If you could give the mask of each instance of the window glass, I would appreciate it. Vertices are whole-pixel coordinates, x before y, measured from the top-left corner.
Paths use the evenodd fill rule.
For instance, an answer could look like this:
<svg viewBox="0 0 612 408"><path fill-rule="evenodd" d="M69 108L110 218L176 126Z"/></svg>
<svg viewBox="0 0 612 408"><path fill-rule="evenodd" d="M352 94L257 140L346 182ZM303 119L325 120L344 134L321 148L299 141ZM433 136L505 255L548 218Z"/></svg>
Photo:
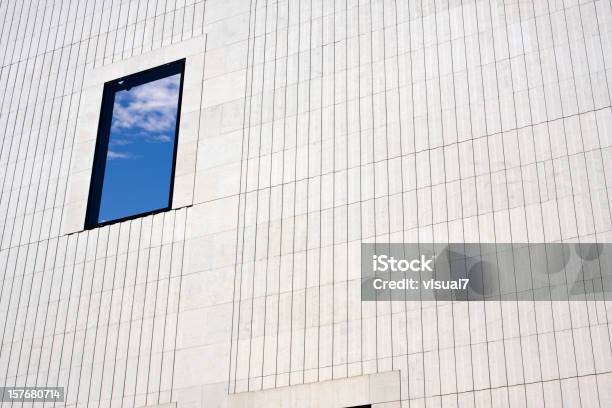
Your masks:
<svg viewBox="0 0 612 408"><path fill-rule="evenodd" d="M175 63L108 83L105 86L90 198L87 223L91 227L169 208L172 195L172 183L173 179L178 120L180 109L182 72L183 64Z"/></svg>

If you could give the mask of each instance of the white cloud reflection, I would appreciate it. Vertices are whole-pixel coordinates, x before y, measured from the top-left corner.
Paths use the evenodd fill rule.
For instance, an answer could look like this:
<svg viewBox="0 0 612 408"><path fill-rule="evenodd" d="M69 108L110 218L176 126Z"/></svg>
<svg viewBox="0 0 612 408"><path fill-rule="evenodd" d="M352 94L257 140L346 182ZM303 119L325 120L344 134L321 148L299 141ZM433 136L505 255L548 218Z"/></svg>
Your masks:
<svg viewBox="0 0 612 408"><path fill-rule="evenodd" d="M112 131L115 137L111 137L111 144L120 145L126 145L132 143L132 139L140 139L147 142L168 143L174 139L168 134L173 134L175 129L180 79L180 74L175 75L137 86L128 90L117 92L113 109Z"/></svg>
<svg viewBox="0 0 612 408"><path fill-rule="evenodd" d="M122 152L118 152L110 150L108 150L107 155L107 159L110 160L125 159L129 159L133 157L131 154Z"/></svg>

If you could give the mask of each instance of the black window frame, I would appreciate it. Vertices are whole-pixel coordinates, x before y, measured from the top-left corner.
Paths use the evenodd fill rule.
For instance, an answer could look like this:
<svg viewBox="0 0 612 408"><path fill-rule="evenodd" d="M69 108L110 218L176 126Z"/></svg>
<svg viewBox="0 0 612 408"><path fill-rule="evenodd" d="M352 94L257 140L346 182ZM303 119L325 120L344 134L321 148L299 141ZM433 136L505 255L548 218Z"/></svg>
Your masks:
<svg viewBox="0 0 612 408"><path fill-rule="evenodd" d="M91 175L84 229L88 230L170 210L172 206L178 142L185 69L185 58L106 82L104 86L97 135L93 165ZM167 206L160 208L98 223L102 194L102 189L104 180L115 96L117 92L170 76L176 74L181 74L180 80L175 131L170 180L170 187Z"/></svg>

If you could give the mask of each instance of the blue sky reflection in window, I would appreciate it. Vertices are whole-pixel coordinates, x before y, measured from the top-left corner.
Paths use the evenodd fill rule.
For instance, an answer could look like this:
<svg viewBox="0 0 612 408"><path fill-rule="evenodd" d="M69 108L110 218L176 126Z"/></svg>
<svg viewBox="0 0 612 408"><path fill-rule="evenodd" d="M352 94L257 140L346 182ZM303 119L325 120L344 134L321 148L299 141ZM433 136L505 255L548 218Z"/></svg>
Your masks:
<svg viewBox="0 0 612 408"><path fill-rule="evenodd" d="M178 110L181 74L176 74L116 92L113 107L112 119L98 217L98 223L119 219L167 207L170 194L177 118Z"/></svg>

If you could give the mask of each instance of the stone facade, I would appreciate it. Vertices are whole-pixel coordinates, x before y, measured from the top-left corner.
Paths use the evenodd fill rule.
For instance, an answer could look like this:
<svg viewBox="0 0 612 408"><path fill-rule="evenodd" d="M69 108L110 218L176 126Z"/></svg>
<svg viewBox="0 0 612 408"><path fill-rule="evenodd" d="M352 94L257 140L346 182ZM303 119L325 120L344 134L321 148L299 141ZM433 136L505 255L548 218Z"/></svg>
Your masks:
<svg viewBox="0 0 612 408"><path fill-rule="evenodd" d="M283 407L345 407L370 403L375 407L612 407L612 305L594 298L579 302L360 302L359 248L362 242L612 242L610 194L612 179L612 7L609 0L417 0L7 0L0 2L0 130L0 386L66 386L66 406ZM92 230L83 229L103 82L186 57L185 85L180 122L173 210Z"/></svg>

